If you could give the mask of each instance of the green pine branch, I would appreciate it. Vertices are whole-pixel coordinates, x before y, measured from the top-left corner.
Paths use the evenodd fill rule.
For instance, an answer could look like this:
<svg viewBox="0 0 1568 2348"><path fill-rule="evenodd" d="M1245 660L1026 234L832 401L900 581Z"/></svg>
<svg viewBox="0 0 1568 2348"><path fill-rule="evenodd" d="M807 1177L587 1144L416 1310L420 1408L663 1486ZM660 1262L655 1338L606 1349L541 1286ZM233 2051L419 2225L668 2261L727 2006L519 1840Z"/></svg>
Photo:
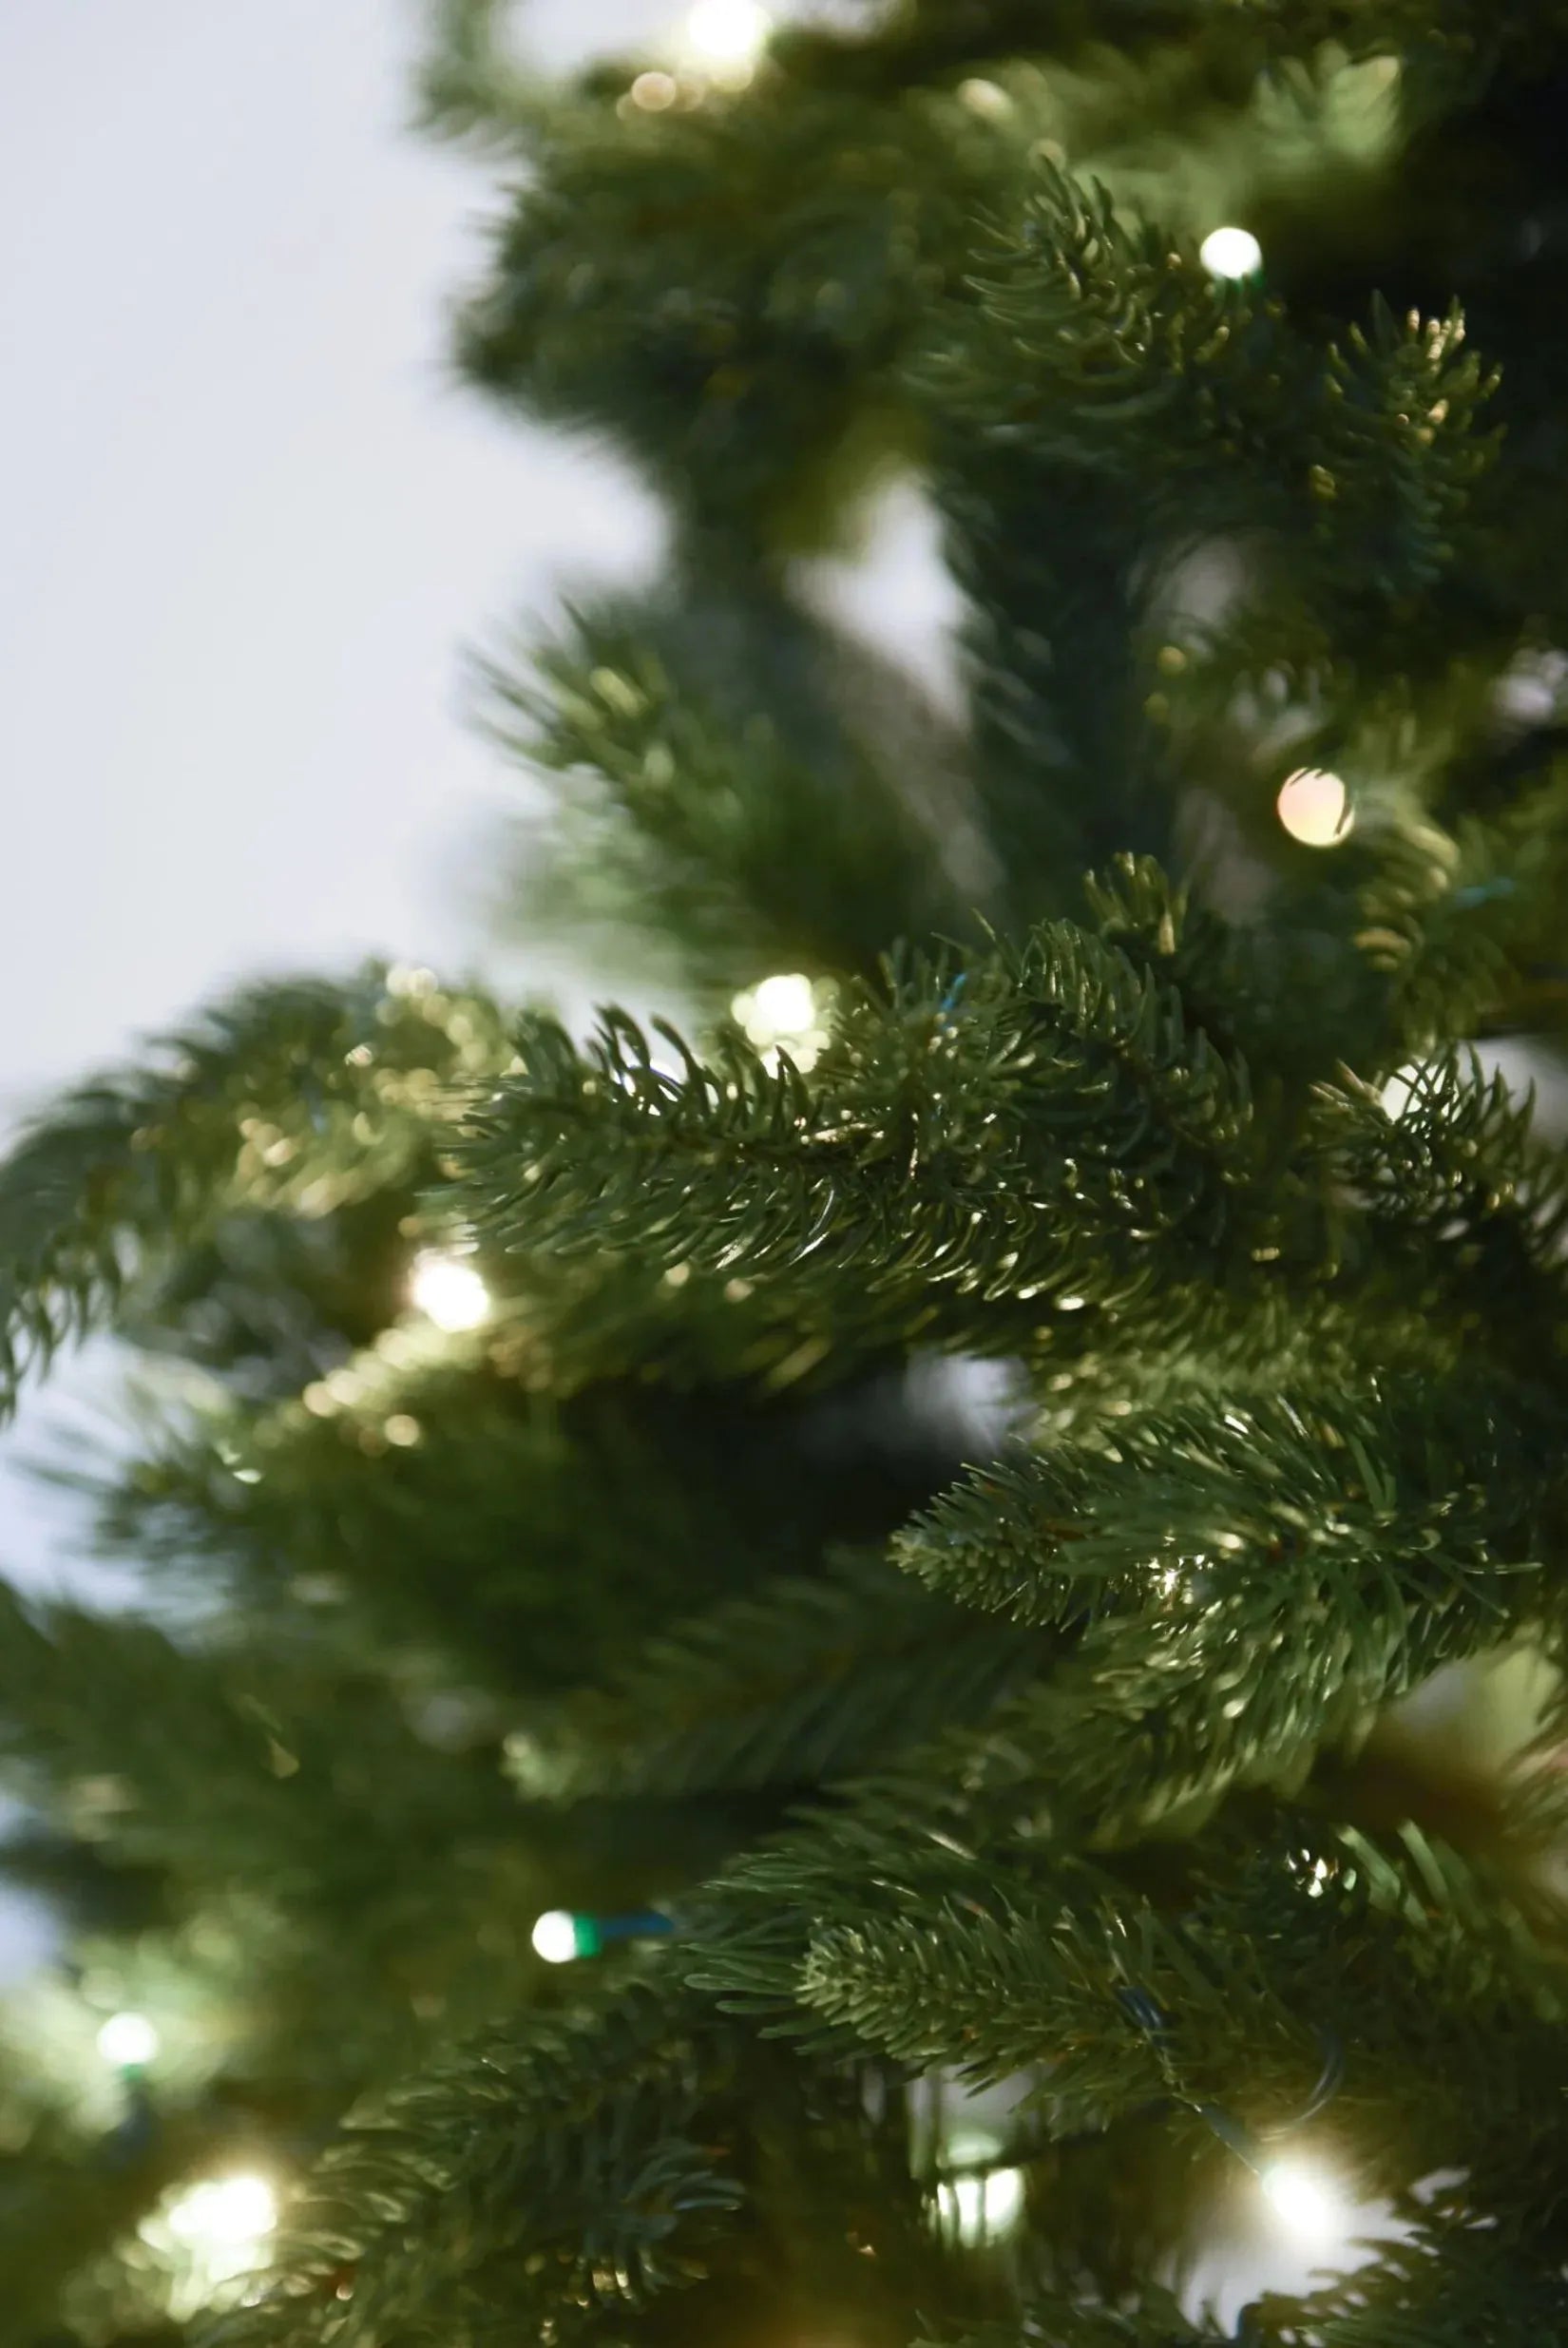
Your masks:
<svg viewBox="0 0 1568 2348"><path fill-rule="evenodd" d="M820 1578L773 1578L757 1594L740 1596L660 1636L613 1668L607 1682L544 1712L532 1709L507 1747L511 1773L526 1796L556 1802L607 1795L648 1799L766 1786L805 1789L870 1766L890 1751L928 1737L950 1722L984 1713L1046 1662L1048 1645L1026 1632L982 1624L918 1590L874 1556L847 1556Z"/></svg>
<svg viewBox="0 0 1568 2348"><path fill-rule="evenodd" d="M224 1211L282 1206L301 1216L319 1216L426 1167L465 1087L506 1064L494 1008L478 997L389 993L383 974L373 970L349 988L317 982L263 984L215 1006L196 1027L163 1040L143 1066L86 1085L31 1124L0 1169L0 1404L12 1408L21 1378L108 1316L132 1281L208 1232Z"/></svg>
<svg viewBox="0 0 1568 2348"><path fill-rule="evenodd" d="M525 908L534 926L574 919L606 935L632 928L679 945L700 977L734 987L768 969L871 974L889 936L926 937L961 926L965 907L941 872L941 846L870 754L822 710L826 649L774 599L745 616L738 642L734 600L706 616L705 637L727 627L725 649L747 677L749 707L743 717L723 709L698 666L698 652L666 622L660 630L616 612L572 615L570 632L530 658L531 672L490 660L483 666L488 730L507 753L561 776L551 830L534 838Z"/></svg>
<svg viewBox="0 0 1568 2348"><path fill-rule="evenodd" d="M495 2343L521 2325L549 2324L562 2341L603 2338L606 2321L700 2280L719 2221L742 2203L742 2186L726 2168L734 2148L715 2140L715 2098L726 2075L725 2033L679 1995L634 1980L594 2012L545 2018L488 2035L351 2118L293 2213L264 2298L214 2327L214 2348L375 2348L389 2335Z"/></svg>
<svg viewBox="0 0 1568 2348"><path fill-rule="evenodd" d="M1289 323L1281 304L1206 271L1192 246L1164 228L1125 222L1107 189L1042 165L1030 190L1020 227L995 232L969 304L956 305L919 364L919 379L949 439L1006 448L1032 462L1102 473L1139 509L1145 545L1174 526L1185 544L1235 529L1278 533L1291 545L1294 578L1312 563L1342 607L1351 579L1358 601L1405 599L1428 588L1453 560L1470 490L1499 452L1479 420L1495 380L1463 346L1462 318L1397 320L1384 303L1339 346L1314 347Z"/></svg>
<svg viewBox="0 0 1568 2348"><path fill-rule="evenodd" d="M1018 957L994 956L964 975L912 961L883 990L853 995L812 1079L781 1055L775 1068L733 1034L704 1065L671 1029L658 1026L669 1065L624 1014L608 1013L584 1052L552 1022L531 1021L519 1040L526 1073L504 1081L471 1121L463 1145L465 1193L479 1222L504 1245L562 1250L637 1247L666 1266L689 1262L747 1276L803 1266L809 1281L856 1266L894 1306L943 1291L999 1298L1088 1290L1084 1301L1118 1305L1144 1289L1156 1257L1223 1245L1256 1164L1247 1072L1186 1028L1178 1000L1098 942L1065 925L1044 927Z"/></svg>
<svg viewBox="0 0 1568 2348"><path fill-rule="evenodd" d="M1287 1777L1318 1748L1452 1660L1561 1614L1556 1579L1542 1575L1561 1498L1550 1432L1517 1426L1507 1407L1474 1397L1411 1411L1371 1397L1358 1408L1339 1400L1130 1420L1094 1454L980 1473L898 1544L899 1560L932 1586L1039 1623L1091 1617L1072 1661L1022 1706L1021 1732L1032 1746L1056 1815L1113 1836L1239 1780Z"/></svg>

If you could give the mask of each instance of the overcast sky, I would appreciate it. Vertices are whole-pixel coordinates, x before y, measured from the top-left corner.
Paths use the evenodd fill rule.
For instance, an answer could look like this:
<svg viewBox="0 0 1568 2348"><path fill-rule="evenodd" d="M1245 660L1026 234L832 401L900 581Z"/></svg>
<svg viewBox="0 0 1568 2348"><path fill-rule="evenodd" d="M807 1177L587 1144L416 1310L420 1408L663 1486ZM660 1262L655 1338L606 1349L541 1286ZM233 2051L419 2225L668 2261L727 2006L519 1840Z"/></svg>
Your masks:
<svg viewBox="0 0 1568 2348"><path fill-rule="evenodd" d="M191 1005L227 977L279 964L320 964L373 947L445 962L469 943L450 878L479 804L506 780L452 717L459 641L520 603L549 601L562 573L637 567L657 544L655 516L615 468L492 416L445 374L442 306L474 262L473 220L489 199L483 168L404 133L412 0L9 0L0 16L0 184L9 229L0 264L0 484L8 558L0 582L0 764L9 812L7 917L0 928L0 1111ZM527 22L551 49L660 15L631 0L532 0Z"/></svg>

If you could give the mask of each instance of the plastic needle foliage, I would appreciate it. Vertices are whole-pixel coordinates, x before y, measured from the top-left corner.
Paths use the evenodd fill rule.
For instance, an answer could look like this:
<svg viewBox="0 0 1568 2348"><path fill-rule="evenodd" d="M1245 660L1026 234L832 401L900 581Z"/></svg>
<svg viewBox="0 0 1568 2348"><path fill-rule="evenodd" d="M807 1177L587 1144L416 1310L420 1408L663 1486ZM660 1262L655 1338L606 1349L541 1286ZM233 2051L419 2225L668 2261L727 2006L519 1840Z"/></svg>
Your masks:
<svg viewBox="0 0 1568 2348"><path fill-rule="evenodd" d="M131 1452L74 1464L102 1552L137 1569L125 1611L8 1596L0 1613L0 1754L23 1816L6 1862L59 1909L65 1955L0 2011L0 2254L7 2348L1527 2348L1568 2338L1568 1167L1520 1071L1558 1092L1568 1036L1567 10L1444 0L865 1L810 25L712 0L665 42L555 86L527 71L524 21L449 0L423 75L427 127L471 143L503 190L453 332L462 372L488 399L611 444L665 503L666 572L477 664L478 718L547 799L518 857L514 931L557 925L668 1010L572 1024L408 967L251 990L36 1117L0 1170L0 1365L6 1400L87 1331L113 1331L137 1365ZM927 501L961 602L957 700L824 615L816 557L845 552L890 484ZM1475 1708L1523 1688L1488 1761Z"/></svg>

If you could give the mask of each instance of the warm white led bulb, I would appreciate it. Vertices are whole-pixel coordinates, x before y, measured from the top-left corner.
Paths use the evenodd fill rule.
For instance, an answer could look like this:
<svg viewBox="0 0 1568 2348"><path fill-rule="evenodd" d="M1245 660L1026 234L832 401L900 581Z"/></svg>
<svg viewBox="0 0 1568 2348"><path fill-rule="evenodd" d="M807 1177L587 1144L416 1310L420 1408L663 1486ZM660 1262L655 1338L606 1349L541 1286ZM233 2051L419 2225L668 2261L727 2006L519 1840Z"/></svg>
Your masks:
<svg viewBox="0 0 1568 2348"><path fill-rule="evenodd" d="M104 2023L97 2034L97 2050L105 2062L119 2069L141 2069L152 2062L160 2051L161 2035L149 2018L138 2013L127 2011L114 2014Z"/></svg>
<svg viewBox="0 0 1568 2348"><path fill-rule="evenodd" d="M816 1016L814 994L811 980L801 973L769 976L756 986L752 1003L751 1023L754 1033L765 1032L772 1039L806 1034L814 1027Z"/></svg>
<svg viewBox="0 0 1568 2348"><path fill-rule="evenodd" d="M1229 279L1243 279L1256 273L1262 262L1261 245L1250 231L1235 225L1224 225L1214 230L1203 241L1199 249L1199 258L1204 267L1214 277Z"/></svg>
<svg viewBox="0 0 1568 2348"><path fill-rule="evenodd" d="M972 2244L985 2238L983 2180L977 2175L971 2174L946 2181L938 2187L937 2200L942 2216L963 2243Z"/></svg>
<svg viewBox="0 0 1568 2348"><path fill-rule="evenodd" d="M169 2207L167 2222L171 2232L185 2243L217 2250L233 2250L260 2243L276 2227L277 2205L273 2189L265 2179L256 2174L239 2174L197 2184Z"/></svg>
<svg viewBox="0 0 1568 2348"><path fill-rule="evenodd" d="M982 2202L983 2215L987 2237L994 2237L1007 2230L1018 2218L1023 2208L1024 2196L1024 2180L1023 2169L1007 2167L992 2170L984 2177Z"/></svg>
<svg viewBox="0 0 1568 2348"><path fill-rule="evenodd" d="M460 1258L431 1250L416 1257L411 1281L411 1294L415 1307L442 1330L451 1333L474 1329L487 1319L490 1302L487 1287L476 1269Z"/></svg>
<svg viewBox="0 0 1568 2348"><path fill-rule="evenodd" d="M946 2181L938 2187L937 2205L942 2218L963 2244L974 2246L995 2239L1012 2225L1023 2208L1024 2189L1023 2170L1015 2167L1000 2167L987 2171L967 2173Z"/></svg>
<svg viewBox="0 0 1568 2348"><path fill-rule="evenodd" d="M1263 2189L1293 2234L1307 2242L1321 2242L1333 2232L1338 2213L1333 2197L1313 2172L1289 2161L1273 2162L1262 2175Z"/></svg>
<svg viewBox="0 0 1568 2348"><path fill-rule="evenodd" d="M1302 768L1288 776L1277 796L1276 811L1281 825L1291 837L1304 845L1321 849L1337 845L1347 837L1353 827L1354 815L1347 787L1340 776L1325 770Z"/></svg>
<svg viewBox="0 0 1568 2348"><path fill-rule="evenodd" d="M578 1955L578 1938L575 1918L568 1911L550 1911L540 1915L532 1928L531 1944L536 1954L546 1963L561 1964L572 1961Z"/></svg>
<svg viewBox="0 0 1568 2348"><path fill-rule="evenodd" d="M687 44L698 59L723 67L745 67L756 62L772 29L772 16L756 0L698 0L687 16L685 29Z"/></svg>

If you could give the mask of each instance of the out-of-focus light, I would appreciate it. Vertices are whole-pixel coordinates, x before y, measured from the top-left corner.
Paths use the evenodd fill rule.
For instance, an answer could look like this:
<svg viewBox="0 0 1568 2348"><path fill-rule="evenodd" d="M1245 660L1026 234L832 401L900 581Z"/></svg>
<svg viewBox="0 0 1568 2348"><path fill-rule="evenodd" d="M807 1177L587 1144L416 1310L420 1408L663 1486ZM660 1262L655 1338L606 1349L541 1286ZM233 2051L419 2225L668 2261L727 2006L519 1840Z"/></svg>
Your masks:
<svg viewBox="0 0 1568 2348"><path fill-rule="evenodd" d="M982 2213L987 2234L992 2236L1004 2232L1017 2220L1023 2209L1024 2195L1023 2172L1018 2167L1001 2167L986 2174L983 2180Z"/></svg>
<svg viewBox="0 0 1568 2348"><path fill-rule="evenodd" d="M1233 225L1224 225L1214 230L1203 241L1199 249L1199 259L1213 277L1229 279L1243 279L1255 274L1262 265L1262 249L1257 239L1249 230Z"/></svg>
<svg viewBox="0 0 1568 2348"><path fill-rule="evenodd" d="M1292 2234L1304 2242L1322 2243L1334 2233L1342 2216L1338 2203L1322 2180L1312 2171L1293 2162L1282 2161L1272 2164L1262 2174L1262 2187Z"/></svg>
<svg viewBox="0 0 1568 2348"><path fill-rule="evenodd" d="M487 1319L490 1299L484 1280L472 1266L454 1256L428 1250L415 1259L411 1283L411 1294L415 1307L442 1330L451 1333L474 1329Z"/></svg>
<svg viewBox="0 0 1568 2348"><path fill-rule="evenodd" d="M698 0L686 16L685 43L698 60L721 68L743 69L755 67L774 26L770 12L755 0Z"/></svg>
<svg viewBox="0 0 1568 2348"><path fill-rule="evenodd" d="M110 2016L98 2031L96 2042L98 2051L105 2061L118 2069L134 2070L144 2068L156 2058L162 2043L158 2030L146 2015L125 2010Z"/></svg>
<svg viewBox="0 0 1568 2348"><path fill-rule="evenodd" d="M803 1073L811 1069L829 1038L813 982L803 973L779 973L764 979L755 988L736 995L731 1003L731 1014L770 1065L774 1065L781 1046Z"/></svg>
<svg viewBox="0 0 1568 2348"><path fill-rule="evenodd" d="M985 119L1000 120L1011 113L1013 102L1006 91L995 82L977 77L966 80L959 86L958 94L961 103L971 112Z"/></svg>
<svg viewBox="0 0 1568 2348"><path fill-rule="evenodd" d="M546 1963L557 1965L598 1954L602 1944L602 1936L592 1917L561 1910L545 1912L538 1918L532 1929L531 1943L535 1953Z"/></svg>
<svg viewBox="0 0 1568 2348"><path fill-rule="evenodd" d="M983 2179L978 2175L967 2175L946 2181L938 2187L937 2202L940 2214L963 2243L973 2243L984 2237Z"/></svg>
<svg viewBox="0 0 1568 2348"><path fill-rule="evenodd" d="M572 1961L578 1955L575 1918L567 1911L551 1911L540 1915L532 1929L531 1944L536 1954L546 1963L559 1964Z"/></svg>
<svg viewBox="0 0 1568 2348"><path fill-rule="evenodd" d="M182 2243L220 2251L239 2251L254 2248L275 2230L277 2212L274 2190L263 2177L252 2173L203 2181L190 2188L168 2207L167 2222L170 2231Z"/></svg>
<svg viewBox="0 0 1568 2348"><path fill-rule="evenodd" d="M673 76L660 70L649 70L639 74L631 85L629 94L635 105L646 111L663 111L675 105L679 94L679 86Z"/></svg>
<svg viewBox="0 0 1568 2348"><path fill-rule="evenodd" d="M1001 2167L985 2172L964 2175L945 2181L937 2189L937 2206L941 2217L962 2243L972 2245L993 2240L1009 2228L1022 2211L1024 2194L1023 2172L1016 2167Z"/></svg>
<svg viewBox="0 0 1568 2348"><path fill-rule="evenodd" d="M764 979L756 988L752 1002L751 1025L774 1038L808 1033L815 1021L814 993L810 979L801 974L780 974Z"/></svg>
<svg viewBox="0 0 1568 2348"><path fill-rule="evenodd" d="M1276 797L1276 811L1282 827L1299 844L1325 849L1341 843L1353 829L1354 815L1346 785L1340 776L1324 770L1302 768L1289 775Z"/></svg>

